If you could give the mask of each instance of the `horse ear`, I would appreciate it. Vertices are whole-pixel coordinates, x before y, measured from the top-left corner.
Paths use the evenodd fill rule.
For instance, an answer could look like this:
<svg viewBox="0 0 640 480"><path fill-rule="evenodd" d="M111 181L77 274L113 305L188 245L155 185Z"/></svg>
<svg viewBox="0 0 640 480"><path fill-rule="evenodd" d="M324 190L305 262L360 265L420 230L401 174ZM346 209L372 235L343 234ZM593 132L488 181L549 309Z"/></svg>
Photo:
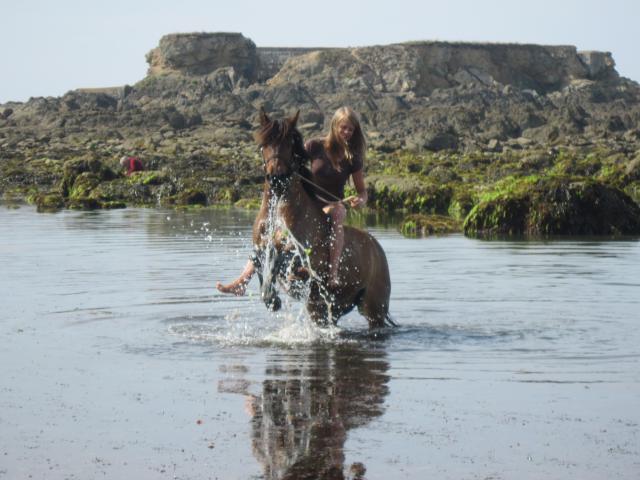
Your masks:
<svg viewBox="0 0 640 480"><path fill-rule="evenodd" d="M301 110L298 110L295 115L288 120L289 122L290 127L293 128L296 126L299 117L300 111Z"/></svg>
<svg viewBox="0 0 640 480"><path fill-rule="evenodd" d="M265 111L263 106L261 106L260 109L259 117L261 125L263 126L267 125L271 121Z"/></svg>

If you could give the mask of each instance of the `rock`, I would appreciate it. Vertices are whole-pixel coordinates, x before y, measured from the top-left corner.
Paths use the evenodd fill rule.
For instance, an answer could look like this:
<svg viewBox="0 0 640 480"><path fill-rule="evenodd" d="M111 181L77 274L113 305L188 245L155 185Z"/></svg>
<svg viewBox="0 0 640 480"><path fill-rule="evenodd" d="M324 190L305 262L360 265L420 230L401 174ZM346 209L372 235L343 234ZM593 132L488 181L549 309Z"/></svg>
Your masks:
<svg viewBox="0 0 640 480"><path fill-rule="evenodd" d="M404 236L411 237L420 237L434 235L438 235L461 232L460 221L450 217L437 215L429 215L413 214L404 218L400 226L400 231Z"/></svg>
<svg viewBox="0 0 640 480"><path fill-rule="evenodd" d="M75 184L76 178L85 173L92 174L91 178L95 178L98 183L111 180L117 177L115 172L98 159L89 157L82 157L66 161L63 166L63 176L60 187L62 195L66 197L70 196L71 190Z"/></svg>
<svg viewBox="0 0 640 480"><path fill-rule="evenodd" d="M383 140L375 140L378 148L388 151L397 148L470 151L496 138L506 147L510 138L526 137L537 143L564 143L578 135L585 135L592 141L640 128L640 86L617 76L610 53L577 52L575 48L532 45L421 42L354 48L258 48L240 33L167 34L149 54L150 70L147 77L133 86L73 90L61 98L32 98L28 102L6 105L15 112L6 120L19 126L10 135L18 135L20 130L57 129L65 136L73 132L123 131L129 137L144 129L147 139L167 124L180 133L206 125L236 124L238 129L253 123L258 105L263 105L276 115L289 114L300 108L306 131L315 134L328 121L337 106L348 103L358 111L366 131L374 129L384 133ZM624 140L637 143L640 139L624 133ZM511 144L512 148L530 149L531 145ZM20 143L21 148L34 148L32 143ZM156 140L151 146L163 148Z"/></svg>
<svg viewBox="0 0 640 480"><path fill-rule="evenodd" d="M65 207L65 201L62 195L58 192L48 192L46 193L40 193L35 196L33 200L39 213L49 213L58 211Z"/></svg>
<svg viewBox="0 0 640 480"><path fill-rule="evenodd" d="M624 140L635 143L639 141L640 139L640 129L635 128L637 129L631 129L626 132L623 136Z"/></svg>
<svg viewBox="0 0 640 480"><path fill-rule="evenodd" d="M621 190L596 181L586 180L575 181L571 178L551 177L538 180L527 178L508 186L505 190L492 193L486 200L480 202L469 214L464 223L464 233L469 236L519 235L630 235L640 234L640 207Z"/></svg>
<svg viewBox="0 0 640 480"><path fill-rule="evenodd" d="M525 137L518 137L515 141L516 141L516 143L522 147L525 147L530 145L534 142L530 139Z"/></svg>
<svg viewBox="0 0 640 480"><path fill-rule="evenodd" d="M86 197L88 198L79 198L71 199L66 203L67 208L74 210L96 210L102 208L102 204L98 199L92 198Z"/></svg>
<svg viewBox="0 0 640 480"><path fill-rule="evenodd" d="M410 149L419 150L425 149L430 151L455 150L458 145L458 138L453 130L429 132L425 134L418 134L407 140L407 145Z"/></svg>
<svg viewBox="0 0 640 480"><path fill-rule="evenodd" d="M150 66L149 71L150 75L164 74L170 72L178 72L190 75L204 75L223 67L232 67L238 74L251 80L255 79L257 72L257 59L255 43L238 33L180 33L167 35L160 39L159 46L148 53L146 58Z"/></svg>
<svg viewBox="0 0 640 480"><path fill-rule="evenodd" d="M489 151L498 152L502 151L502 145L501 145L499 140L494 138L490 140L487 144L487 148Z"/></svg>
<svg viewBox="0 0 640 480"><path fill-rule="evenodd" d="M248 142L251 140L251 136L248 132L244 131L238 131L237 129L230 127L221 127L216 129L212 133L212 138L218 145L227 147L232 146L240 142Z"/></svg>
<svg viewBox="0 0 640 480"><path fill-rule="evenodd" d="M35 97L26 102L10 102L0 106L0 194L15 189L25 196L38 189L47 193L59 185L66 196L78 175L92 168L63 172L61 167L43 168L38 159L74 160L82 156L93 157L112 169L111 160L134 151L158 163L152 169L170 168L169 179L157 185L139 185L104 179L90 192L105 205L111 200L156 205L158 196L173 198L179 191L192 188L206 193L208 203L227 202L245 196L246 178L255 177L258 166L253 136L258 108L263 105L275 116L290 115L301 109L299 127L306 138L323 134L336 108L346 104L358 111L371 154L392 154L408 150L423 160L412 162L402 174L425 183L409 190L404 176L380 191L380 207L447 212L454 191L492 182L507 175L534 174L542 168L561 173L597 176L629 192L637 192L634 170L625 176L624 167L604 160L583 162L587 150L606 154L631 152L640 150L640 84L617 75L611 54L604 52L578 52L574 47L532 45L420 42L350 48L259 48L239 33L166 35L149 55L150 73L136 85L74 90L61 97ZM472 155L484 151L492 154L466 163L465 171L452 172L444 156ZM530 157L552 146L557 149L556 164ZM227 178L227 184L212 186L196 180L213 176ZM393 171L394 165L386 164L385 174ZM468 205L455 210L462 216ZM195 152L201 161L191 164ZM581 159L570 158L577 151Z"/></svg>
<svg viewBox="0 0 640 480"><path fill-rule="evenodd" d="M539 171L551 166L553 162L553 157L546 153L536 153L523 157L520 161L520 166L524 169L535 171Z"/></svg>
<svg viewBox="0 0 640 480"><path fill-rule="evenodd" d="M80 201L88 198L94 188L95 188L101 183L101 179L99 175L93 172L86 171L79 174L75 179L68 193L68 198L73 201Z"/></svg>
<svg viewBox="0 0 640 480"><path fill-rule="evenodd" d="M428 179L438 184L444 184L460 180L460 177L454 172L452 168L442 165L438 165L433 168L429 171L427 175Z"/></svg>
<svg viewBox="0 0 640 480"><path fill-rule="evenodd" d="M587 69L588 78L593 79L600 79L618 76L614 69L615 63L610 52L582 51L577 54Z"/></svg>
<svg viewBox="0 0 640 480"><path fill-rule="evenodd" d="M611 132L618 132L626 130L625 124L624 123L620 117L620 116L617 115L613 115L608 119L606 128Z"/></svg>
<svg viewBox="0 0 640 480"><path fill-rule="evenodd" d="M380 210L387 211L402 209L417 213L446 214L454 192L450 186L431 183L424 183L417 178L405 178L371 175L368 180L367 189L369 199L368 204Z"/></svg>
<svg viewBox="0 0 640 480"><path fill-rule="evenodd" d="M435 151L446 150L456 150L458 146L458 138L456 134L452 131L445 132L440 132L433 135L429 135L425 138L424 147L429 150Z"/></svg>
<svg viewBox="0 0 640 480"><path fill-rule="evenodd" d="M635 180L640 180L640 154L628 163L625 169L625 173L630 179Z"/></svg>
<svg viewBox="0 0 640 480"><path fill-rule="evenodd" d="M449 216L459 221L463 221L475 205L475 201L472 193L467 190L458 190L455 191L447 212Z"/></svg>
<svg viewBox="0 0 640 480"><path fill-rule="evenodd" d="M327 49L315 51L298 57L289 58L285 63L280 71L267 82L269 86L274 87L288 84L303 88L312 94L323 93L335 93L339 91L351 91L368 93L373 90L373 86L376 80L376 75L371 66L361 60L348 49Z"/></svg>
<svg viewBox="0 0 640 480"><path fill-rule="evenodd" d="M200 190L191 189L187 189L177 194L174 198L172 202L175 205L180 205L184 206L195 205L206 206L208 202L206 193Z"/></svg>
<svg viewBox="0 0 640 480"><path fill-rule="evenodd" d="M180 112L175 109L175 107L168 107L163 113L163 115L168 124L175 130L180 130L184 129L188 127L188 122L186 117Z"/></svg>

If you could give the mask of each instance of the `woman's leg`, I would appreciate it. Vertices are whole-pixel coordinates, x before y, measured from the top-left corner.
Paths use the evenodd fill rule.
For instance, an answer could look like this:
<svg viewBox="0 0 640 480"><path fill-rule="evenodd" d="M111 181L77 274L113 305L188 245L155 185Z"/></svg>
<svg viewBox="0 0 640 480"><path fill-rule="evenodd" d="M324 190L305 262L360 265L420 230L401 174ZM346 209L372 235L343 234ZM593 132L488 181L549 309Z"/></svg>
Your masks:
<svg viewBox="0 0 640 480"><path fill-rule="evenodd" d="M216 283L216 286L219 291L223 293L231 293L235 295L240 296L244 295L246 288L252 277L255 272L255 266L252 260L249 260L240 276L235 280L228 284L224 285L219 282Z"/></svg>
<svg viewBox="0 0 640 480"><path fill-rule="evenodd" d="M330 246L329 284L334 287L338 285L338 274L339 264L344 244L344 231L343 224L346 217L346 209L342 203L336 202L324 207L324 211L330 216L332 225L332 232Z"/></svg>

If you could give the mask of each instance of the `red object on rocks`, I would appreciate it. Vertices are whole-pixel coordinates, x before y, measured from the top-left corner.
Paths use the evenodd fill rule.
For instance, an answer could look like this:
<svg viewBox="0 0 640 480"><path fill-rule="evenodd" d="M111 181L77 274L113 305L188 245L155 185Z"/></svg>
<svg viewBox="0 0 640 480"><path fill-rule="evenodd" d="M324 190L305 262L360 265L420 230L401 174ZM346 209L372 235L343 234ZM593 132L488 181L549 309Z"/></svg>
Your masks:
<svg viewBox="0 0 640 480"><path fill-rule="evenodd" d="M127 170L126 175L130 175L134 172L144 170L143 164L139 158L131 156L132 157L123 157L120 162L123 167L126 167Z"/></svg>

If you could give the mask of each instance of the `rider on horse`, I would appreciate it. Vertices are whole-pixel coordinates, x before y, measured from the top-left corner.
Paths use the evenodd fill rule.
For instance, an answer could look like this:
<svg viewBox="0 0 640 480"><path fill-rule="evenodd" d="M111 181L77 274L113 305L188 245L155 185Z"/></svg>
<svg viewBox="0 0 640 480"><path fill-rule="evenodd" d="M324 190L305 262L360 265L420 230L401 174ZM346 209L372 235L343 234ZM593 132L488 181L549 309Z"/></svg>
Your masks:
<svg viewBox="0 0 640 480"><path fill-rule="evenodd" d="M304 145L311 160L311 181L316 198L331 221L332 231L330 249L329 288L339 287L338 268L344 244L344 230L343 225L346 215L345 203L355 209L364 206L367 200L367 192L364 177L363 163L365 158L366 144L363 132L356 113L350 107L341 107L335 113L331 121L329 134L324 138L310 140ZM249 260L240 276L228 284L216 283L217 289L222 292L243 295L247 286L255 272L255 263ZM357 195L344 198L345 185L351 176L353 180Z"/></svg>

